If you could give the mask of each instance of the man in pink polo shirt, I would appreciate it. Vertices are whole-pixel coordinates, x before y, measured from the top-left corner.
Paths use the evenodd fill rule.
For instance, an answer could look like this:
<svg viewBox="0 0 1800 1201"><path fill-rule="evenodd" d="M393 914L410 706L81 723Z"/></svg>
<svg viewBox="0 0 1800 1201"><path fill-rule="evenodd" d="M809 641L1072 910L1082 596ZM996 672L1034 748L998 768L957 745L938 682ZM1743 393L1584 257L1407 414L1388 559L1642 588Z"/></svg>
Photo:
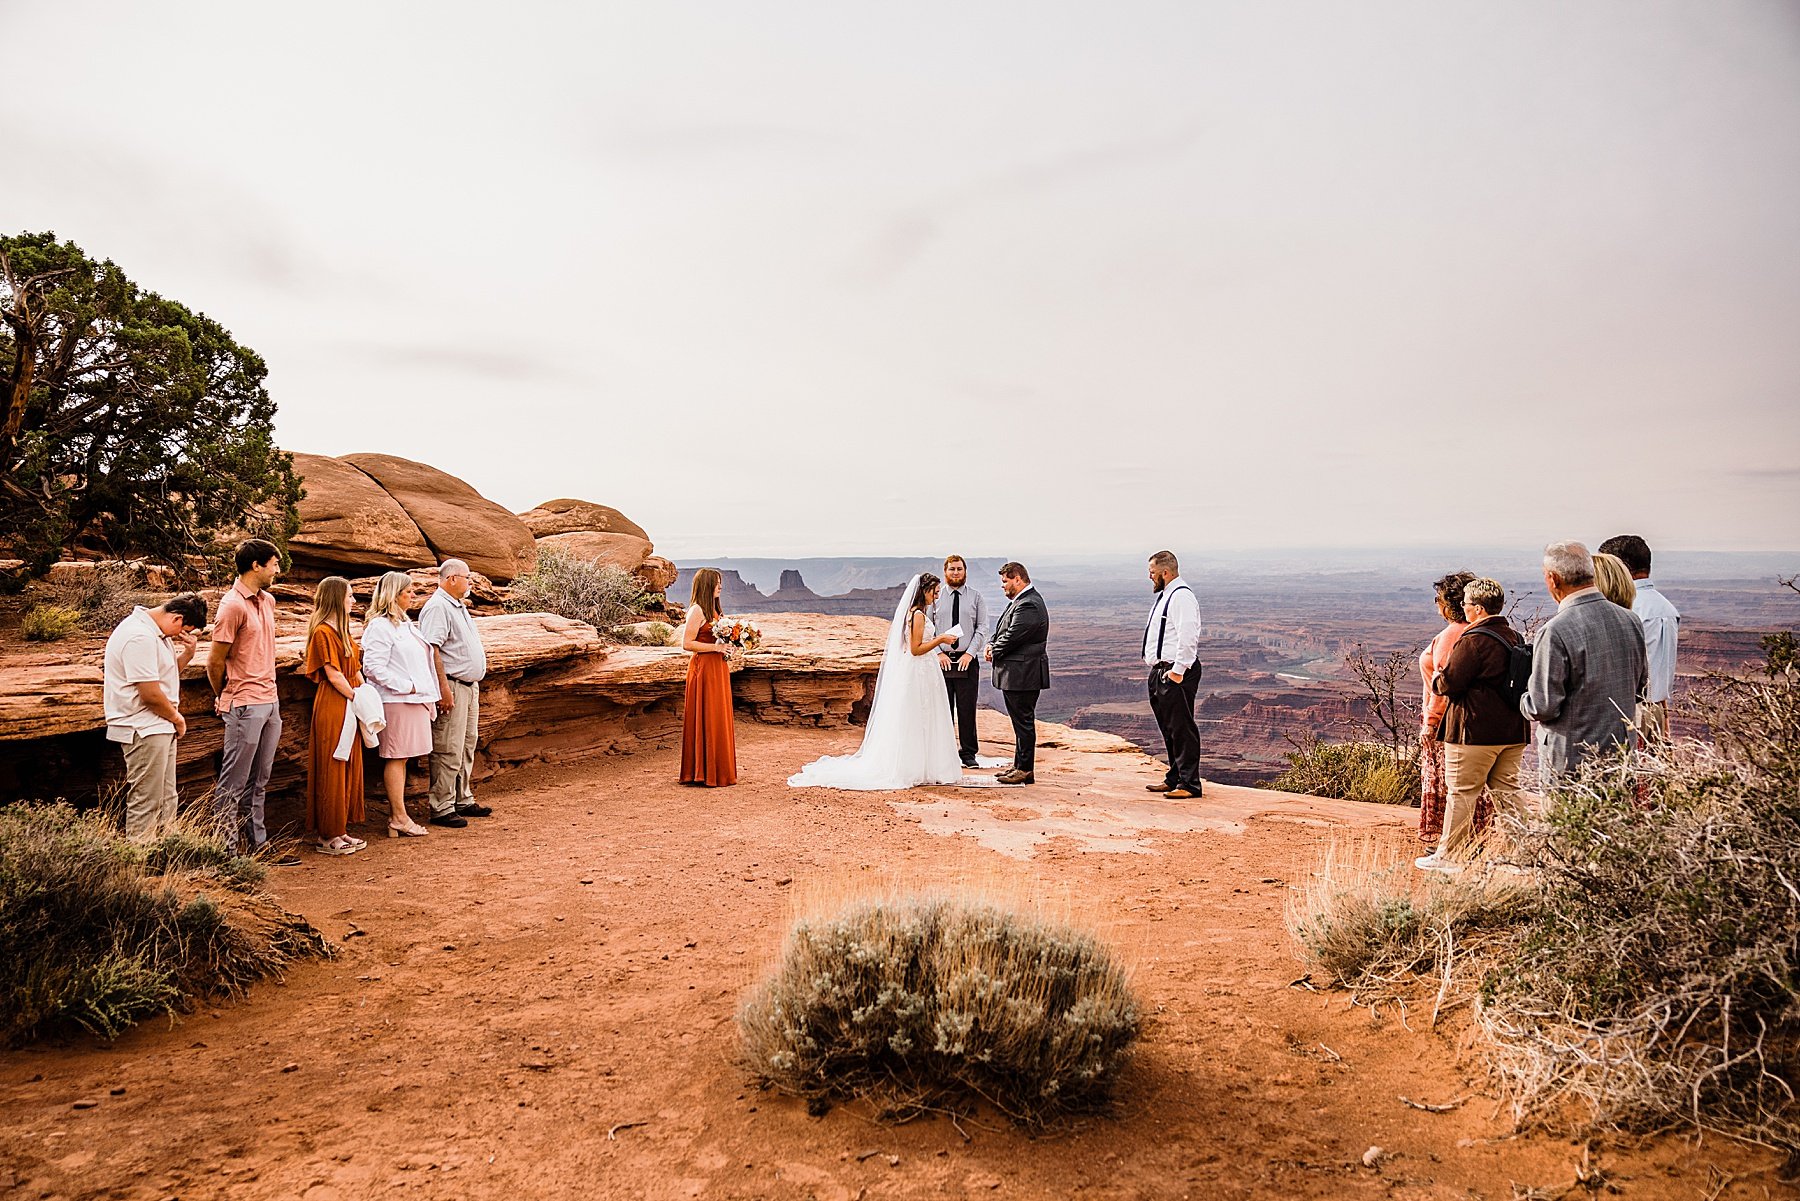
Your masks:
<svg viewBox="0 0 1800 1201"><path fill-rule="evenodd" d="M215 806L220 830L244 853L256 853L266 844L265 807L266 788L282 730L276 687L275 602L269 590L281 572L280 551L264 539L250 539L238 547L234 556L238 578L219 603L206 670L225 729ZM278 866L298 866L299 857L288 853L276 861Z"/></svg>

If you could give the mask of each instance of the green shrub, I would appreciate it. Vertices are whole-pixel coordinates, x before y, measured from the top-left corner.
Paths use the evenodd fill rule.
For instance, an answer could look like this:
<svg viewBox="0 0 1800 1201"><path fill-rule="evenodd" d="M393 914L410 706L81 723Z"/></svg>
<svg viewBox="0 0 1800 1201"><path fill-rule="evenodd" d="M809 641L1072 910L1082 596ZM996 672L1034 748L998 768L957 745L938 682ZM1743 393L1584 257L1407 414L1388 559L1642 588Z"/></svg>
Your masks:
<svg viewBox="0 0 1800 1201"><path fill-rule="evenodd" d="M317 930L249 886L257 868L191 834L172 836L148 848L128 843L99 815L80 816L70 806L16 802L0 808L0 1044L17 1045L43 1035L80 1027L110 1039L149 1015L185 1010L198 996L238 996L253 982L279 973L295 959L332 953Z"/></svg>
<svg viewBox="0 0 1800 1201"><path fill-rule="evenodd" d="M47 642L59 640L68 636L81 627L82 615L78 609L55 603L41 603L34 606L25 613L21 621L20 632L22 638L31 641Z"/></svg>
<svg viewBox="0 0 1800 1201"><path fill-rule="evenodd" d="M514 581L508 594L507 609L513 612L549 612L588 623L605 635L616 638L618 628L633 621L644 609L650 599L641 580L622 569L577 558L555 550L540 548L537 562L532 572Z"/></svg>
<svg viewBox="0 0 1800 1201"><path fill-rule="evenodd" d="M1397 759L1388 746L1371 742L1326 743L1313 738L1285 756L1290 767L1264 787L1309 795L1388 804L1417 804L1422 780L1416 760Z"/></svg>
<svg viewBox="0 0 1800 1201"><path fill-rule="evenodd" d="M856 905L835 916L794 925L775 975L748 995L737 1017L746 1055L755 1071L782 1091L816 1100L873 1095L905 1113L940 1099L982 1098L1020 1124L1035 1125L1059 1114L1094 1109L1106 1101L1140 1027L1139 1011L1124 974L1103 945L1089 935L996 907L933 896Z"/></svg>

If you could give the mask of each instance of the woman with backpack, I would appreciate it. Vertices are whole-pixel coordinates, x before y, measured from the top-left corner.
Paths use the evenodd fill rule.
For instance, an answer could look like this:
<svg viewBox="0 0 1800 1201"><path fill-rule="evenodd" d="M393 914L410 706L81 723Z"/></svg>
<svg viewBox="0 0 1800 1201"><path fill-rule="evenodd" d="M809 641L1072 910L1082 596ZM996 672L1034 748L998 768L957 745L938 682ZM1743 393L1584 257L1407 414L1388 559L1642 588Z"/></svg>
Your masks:
<svg viewBox="0 0 1800 1201"><path fill-rule="evenodd" d="M1442 833L1436 850L1414 861L1420 869L1454 873L1461 868L1450 857L1469 840L1477 802L1484 788L1489 792L1496 815L1517 808L1521 761L1527 738L1527 724L1520 712L1513 682L1515 649L1524 644L1503 615L1504 591L1493 579L1478 578L1464 586L1462 601L1468 623L1444 666L1432 679L1433 692L1448 699L1440 734L1444 745L1447 795Z"/></svg>

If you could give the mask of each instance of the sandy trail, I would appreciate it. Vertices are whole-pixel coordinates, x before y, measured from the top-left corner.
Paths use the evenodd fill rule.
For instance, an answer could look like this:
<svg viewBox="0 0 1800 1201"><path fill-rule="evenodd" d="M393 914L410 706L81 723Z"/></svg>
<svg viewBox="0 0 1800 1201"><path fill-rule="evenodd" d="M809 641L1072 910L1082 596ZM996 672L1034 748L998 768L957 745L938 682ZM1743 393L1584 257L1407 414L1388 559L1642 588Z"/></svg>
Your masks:
<svg viewBox="0 0 1800 1201"><path fill-rule="evenodd" d="M673 750L516 774L485 789L497 817L415 841L374 839L367 853L274 873L273 888L342 947L341 957L173 1023L153 1022L112 1046L36 1047L0 1058L0 1195L30 1198L541 1198L1236 1197L1512 1198L1516 1186L1570 1185L1583 1149L1546 1136L1510 1138L1493 1101L1480 1096L1441 1116L1404 1107L1399 1096L1440 1103L1474 1091L1447 1038L1300 987L1281 923L1285 900L1335 827L1406 841L1409 812L1220 787L1185 805L1143 799L1150 771L1140 755L1043 750L1037 787L854 794L787 790L783 778L809 757L852 749L857 731L803 731L741 725L742 786L708 791L677 787ZM1034 1140L985 1116L959 1126L941 1117L885 1128L852 1105L814 1119L796 1102L756 1089L734 1060L736 1000L769 965L797 896L845 890L879 879L949 884L968 878L1054 897L1105 931L1129 962L1151 1021L1113 1118L1090 1118ZM1722 1142L1667 1137L1640 1147L1607 1146L1595 1158L1626 1197L1781 1197L1773 1157ZM1716 1195L1712 1166L1741 1177ZM1372 1169L1360 1161L1375 1144L1390 1152Z"/></svg>

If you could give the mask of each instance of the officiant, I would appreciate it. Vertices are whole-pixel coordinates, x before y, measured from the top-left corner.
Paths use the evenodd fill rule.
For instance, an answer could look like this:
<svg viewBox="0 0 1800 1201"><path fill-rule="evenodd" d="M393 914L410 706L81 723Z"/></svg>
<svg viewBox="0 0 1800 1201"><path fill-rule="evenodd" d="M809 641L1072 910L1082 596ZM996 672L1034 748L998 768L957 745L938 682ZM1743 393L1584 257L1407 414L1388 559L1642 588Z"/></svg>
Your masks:
<svg viewBox="0 0 1800 1201"><path fill-rule="evenodd" d="M933 627L942 633L959 630L957 641L948 651L937 654L958 733L958 750L964 767L977 767L978 738L976 720L981 654L988 640L986 605L981 593L968 585L966 561L959 555L950 555L944 562L944 584L929 614Z"/></svg>

